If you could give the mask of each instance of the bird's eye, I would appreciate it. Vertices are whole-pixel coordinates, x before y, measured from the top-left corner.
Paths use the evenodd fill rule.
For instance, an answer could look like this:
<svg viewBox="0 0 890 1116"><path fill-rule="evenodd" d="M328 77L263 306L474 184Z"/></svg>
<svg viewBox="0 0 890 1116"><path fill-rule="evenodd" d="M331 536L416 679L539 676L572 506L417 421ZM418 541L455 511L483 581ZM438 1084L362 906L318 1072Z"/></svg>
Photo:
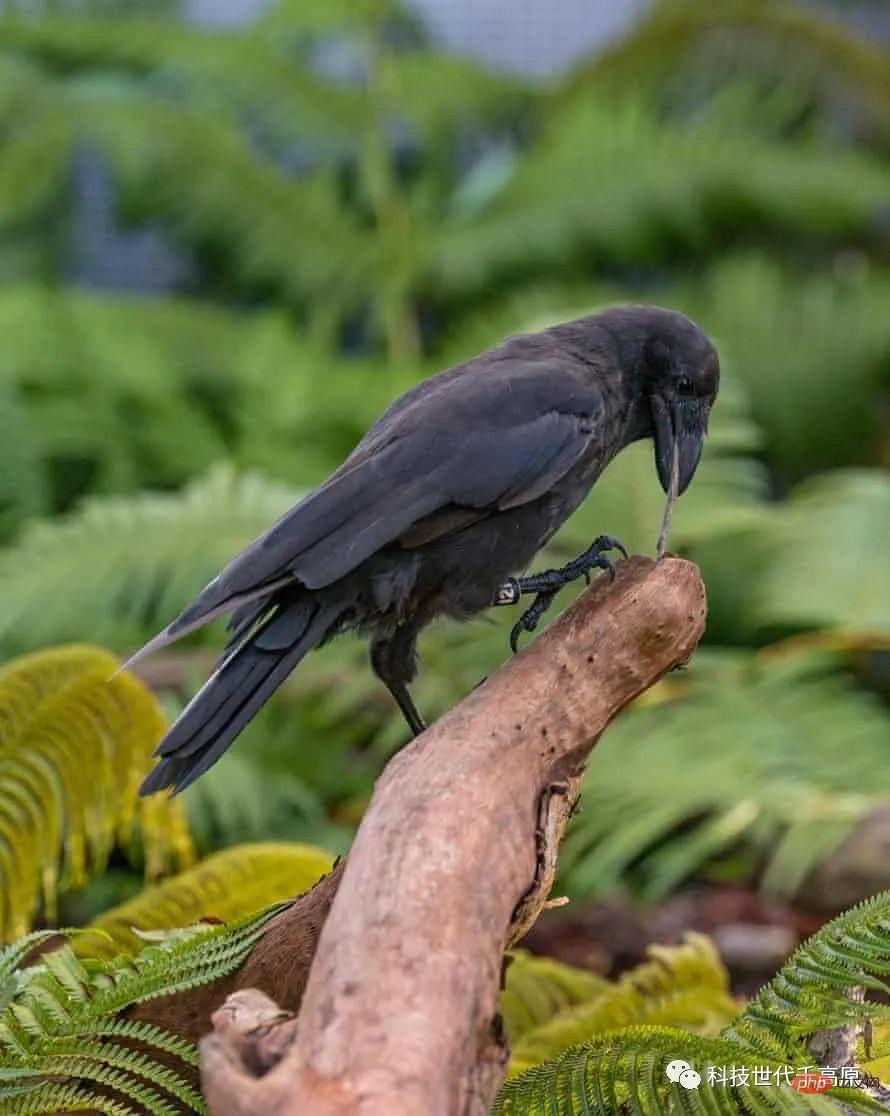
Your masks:
<svg viewBox="0 0 890 1116"><path fill-rule="evenodd" d="M695 388L692 380L688 377L685 376L678 379L676 389L678 394L682 396L691 396L695 394Z"/></svg>

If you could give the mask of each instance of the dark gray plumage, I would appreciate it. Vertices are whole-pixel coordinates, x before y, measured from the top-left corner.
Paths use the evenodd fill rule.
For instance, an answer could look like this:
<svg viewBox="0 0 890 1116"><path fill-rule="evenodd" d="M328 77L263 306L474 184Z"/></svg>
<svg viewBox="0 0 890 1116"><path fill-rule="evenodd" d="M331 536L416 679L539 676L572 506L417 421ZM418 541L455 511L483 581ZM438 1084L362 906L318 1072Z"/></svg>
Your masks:
<svg viewBox="0 0 890 1116"><path fill-rule="evenodd" d="M415 637L439 613L464 618L491 607L502 584L528 563L580 503L608 463L626 444L653 435L658 475L667 491L675 451L678 457L681 492L695 471L720 375L716 353L707 336L686 316L652 307L622 307L510 340L493 350L417 384L390 406L337 471L234 559L165 630L133 658L139 658L229 611L233 635L221 664L177 720L156 751L161 760L143 784L142 794L170 786L180 791L211 766L307 652L341 630L354 629L370 636L372 668L392 692L415 732L423 727L406 688L416 672Z"/></svg>

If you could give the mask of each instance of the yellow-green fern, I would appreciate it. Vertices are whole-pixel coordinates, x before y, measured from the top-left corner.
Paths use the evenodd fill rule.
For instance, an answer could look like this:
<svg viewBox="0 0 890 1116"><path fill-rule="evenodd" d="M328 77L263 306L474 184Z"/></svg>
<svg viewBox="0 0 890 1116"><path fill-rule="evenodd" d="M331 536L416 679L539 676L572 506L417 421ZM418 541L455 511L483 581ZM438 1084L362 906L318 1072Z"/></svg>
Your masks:
<svg viewBox="0 0 890 1116"><path fill-rule="evenodd" d="M296 843L256 843L237 846L217 853L179 875L147 889L133 899L103 913L72 945L80 956L111 957L121 952L136 952L146 944L135 931L167 930L192 925L205 918L235 921L258 909L296 895L306 890L332 868L331 854L313 846Z"/></svg>
<svg viewBox="0 0 890 1116"><path fill-rule="evenodd" d="M147 872L150 877L191 862L193 851L183 812L176 801L158 797L145 801L138 800L138 785L150 765L150 754L165 729L165 718L151 692L130 674L115 675L119 662L105 650L85 645L68 645L25 656L0 669L0 941L25 933L42 898L45 911L51 919L58 889L82 884L90 872L102 870L115 843L127 843L136 824L141 832Z"/></svg>
<svg viewBox="0 0 890 1116"><path fill-rule="evenodd" d="M586 1000L567 1007L521 1037L514 1045L509 1070L511 1076L551 1059L573 1045L589 1040L599 1033L639 1024L678 1026L706 1035L715 1034L737 1014L738 1007L729 994L728 975L711 940L699 934L688 933L680 946L649 946L650 959L598 992L592 990Z"/></svg>
<svg viewBox="0 0 890 1116"><path fill-rule="evenodd" d="M510 954L503 990L500 997L499 1010L510 1045L514 1047L523 1036L540 1027L568 1008L590 1001L608 991L612 987L606 979L589 971L570 966L548 957L539 957L517 949Z"/></svg>

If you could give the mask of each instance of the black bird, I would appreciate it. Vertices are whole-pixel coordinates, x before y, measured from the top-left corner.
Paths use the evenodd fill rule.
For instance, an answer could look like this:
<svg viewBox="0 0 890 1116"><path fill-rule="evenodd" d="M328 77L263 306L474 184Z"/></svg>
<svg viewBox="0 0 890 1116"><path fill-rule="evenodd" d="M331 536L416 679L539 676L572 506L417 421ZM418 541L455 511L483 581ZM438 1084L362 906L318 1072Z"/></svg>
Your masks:
<svg viewBox="0 0 890 1116"><path fill-rule="evenodd" d="M510 338L495 349L420 382L395 401L365 435L343 465L230 562L165 630L133 657L139 658L229 611L231 638L220 664L162 740L155 754L162 758L141 786L143 795L168 786L181 791L209 768L308 652L344 629L368 635L372 668L393 695L415 735L425 727L407 689L416 672L416 642L419 631L440 613L463 619L495 605L516 603L524 592L537 595L512 632L513 648L521 631L531 631L561 585L596 568L612 569L606 551L623 547L605 535L565 569L516 578L578 505L619 450L641 438L654 437L656 470L668 492L676 452L680 493L689 485L697 466L720 374L716 351L704 331L682 314L653 307L616 307L533 334Z"/></svg>

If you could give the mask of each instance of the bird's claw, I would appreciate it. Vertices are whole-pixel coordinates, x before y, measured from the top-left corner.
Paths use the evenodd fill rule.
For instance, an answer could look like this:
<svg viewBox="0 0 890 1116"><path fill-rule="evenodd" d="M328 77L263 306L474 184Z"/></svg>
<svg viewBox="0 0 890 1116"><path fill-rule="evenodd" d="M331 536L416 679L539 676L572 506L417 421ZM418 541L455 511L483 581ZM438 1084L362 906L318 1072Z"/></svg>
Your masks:
<svg viewBox="0 0 890 1116"><path fill-rule="evenodd" d="M517 603L523 593L536 593L535 599L511 630L510 643L513 654L517 652L519 638L523 632L533 632L558 591L582 575L589 586L593 569L601 569L608 573L610 580L615 578L615 562L603 552L616 549L627 559L627 551L619 541L610 536L599 536L585 552L562 568L549 570L518 579L510 578L498 589L494 601L496 605Z"/></svg>
<svg viewBox="0 0 890 1116"><path fill-rule="evenodd" d="M518 641L523 632L534 632L541 617L551 604L555 593L542 592L537 595L529 608L524 611L517 622L513 627L510 634L510 644L512 652L516 654L518 650Z"/></svg>

